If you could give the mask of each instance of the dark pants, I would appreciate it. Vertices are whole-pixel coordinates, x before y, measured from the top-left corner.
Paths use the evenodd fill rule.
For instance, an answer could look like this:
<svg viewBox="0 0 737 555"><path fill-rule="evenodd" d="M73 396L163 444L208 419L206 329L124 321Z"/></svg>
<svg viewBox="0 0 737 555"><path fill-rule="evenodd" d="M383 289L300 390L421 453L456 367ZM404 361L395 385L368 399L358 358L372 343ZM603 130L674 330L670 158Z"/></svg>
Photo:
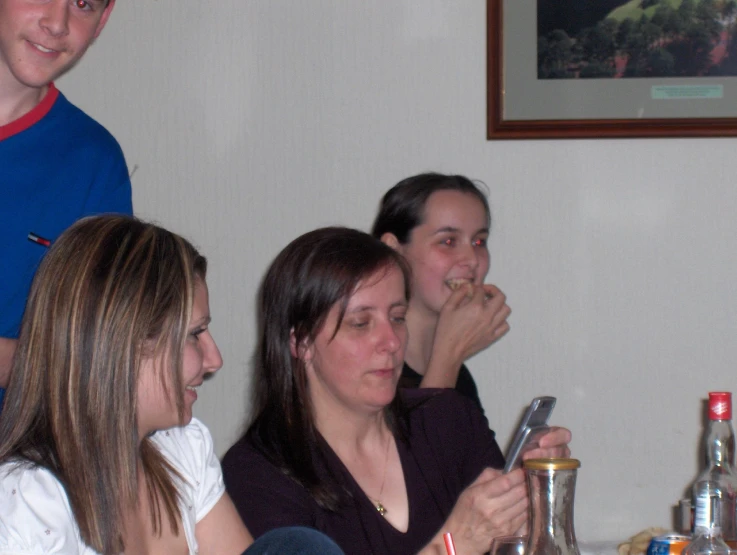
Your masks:
<svg viewBox="0 0 737 555"><path fill-rule="evenodd" d="M317 530L303 527L286 527L272 530L260 537L245 551L243 555L344 555L342 550L329 538Z"/></svg>

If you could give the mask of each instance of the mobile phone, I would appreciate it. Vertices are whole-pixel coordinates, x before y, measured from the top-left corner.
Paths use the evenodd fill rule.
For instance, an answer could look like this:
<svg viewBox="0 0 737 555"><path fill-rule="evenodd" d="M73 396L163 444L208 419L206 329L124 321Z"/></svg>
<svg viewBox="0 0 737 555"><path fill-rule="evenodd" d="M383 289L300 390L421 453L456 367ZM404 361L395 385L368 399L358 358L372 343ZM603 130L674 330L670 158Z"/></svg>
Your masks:
<svg viewBox="0 0 737 555"><path fill-rule="evenodd" d="M551 396L543 396L534 398L528 407L514 437L508 452L505 458L506 462L504 469L505 474L520 464L523 454L532 449L537 448L539 438L549 430L547 423L554 407L556 402L556 398Z"/></svg>

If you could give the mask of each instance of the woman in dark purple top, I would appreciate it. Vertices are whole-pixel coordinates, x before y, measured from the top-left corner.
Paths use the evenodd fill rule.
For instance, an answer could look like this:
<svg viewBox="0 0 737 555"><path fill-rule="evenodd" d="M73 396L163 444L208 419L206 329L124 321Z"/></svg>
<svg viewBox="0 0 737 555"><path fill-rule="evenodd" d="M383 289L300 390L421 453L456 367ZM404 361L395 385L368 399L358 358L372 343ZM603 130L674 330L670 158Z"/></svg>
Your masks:
<svg viewBox="0 0 737 555"><path fill-rule="evenodd" d="M324 228L301 236L284 249L271 266L262 285L259 302L260 339L256 365L256 417L245 436L229 450L222 462L226 486L249 530L256 536L283 525L313 526L331 537L348 553L443 553L442 533L452 531L459 554L486 553L494 536L515 533L526 522L528 499L521 469L502 476L503 457L483 416L475 405L452 390L425 389L396 392L407 342L408 270L405 260L395 251L367 234L343 228ZM569 431L557 428L540 440L541 447L527 456L568 456Z"/></svg>
<svg viewBox="0 0 737 555"><path fill-rule="evenodd" d="M407 317L410 338L400 387L452 387L481 406L475 381L463 362L501 337L510 329L506 319L510 313L505 296L497 287L483 283L489 268L489 254L487 246L490 224L490 212L486 196L476 184L464 176L427 173L405 178L389 190L382 199L372 230L373 235L404 255L412 269L412 297Z"/></svg>
<svg viewBox="0 0 737 555"><path fill-rule="evenodd" d="M346 553L410 554L419 552L440 529L461 493L486 467L503 468L504 459L484 418L469 401L451 390L415 389L401 391L408 419L401 425L406 441L397 441L396 445L404 474L409 506L409 521L406 531L398 530L380 514L332 449L323 444L324 457L316 457L319 462L318 474L326 479L333 477L340 486L345 497L339 512L334 512L323 508L311 498L307 490L274 466L260 450L257 434L249 434L230 449L223 462L226 485L249 529L256 536L273 528L298 525L316 528L335 540ZM248 503L248 499L260 499L260 504Z"/></svg>

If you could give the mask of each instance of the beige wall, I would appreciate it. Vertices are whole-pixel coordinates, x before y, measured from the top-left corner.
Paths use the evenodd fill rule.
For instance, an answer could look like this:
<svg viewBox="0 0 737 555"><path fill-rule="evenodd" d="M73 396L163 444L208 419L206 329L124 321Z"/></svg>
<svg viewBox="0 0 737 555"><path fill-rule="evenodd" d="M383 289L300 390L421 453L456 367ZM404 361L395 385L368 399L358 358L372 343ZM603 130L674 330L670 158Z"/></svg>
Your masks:
<svg viewBox="0 0 737 555"><path fill-rule="evenodd" d="M702 401L709 389L735 388L736 316L732 282L737 272L734 238L737 234L737 159L734 139L489 142L485 141L485 2L478 0L307 0L218 0L119 0L109 25L79 68L59 83L62 90L118 136L132 170L136 211L190 237L209 256L213 331L226 361L223 371L202 390L196 412L212 429L220 454L237 438L246 409L250 359L254 345L254 291L269 261L294 236L321 225L338 223L367 229L382 191L403 177L426 170L464 173L488 182L493 215L491 279L506 291L513 311L509 336L471 362L491 423L504 446L523 407L535 393L559 397L553 420L574 430L573 452L582 460L575 512L579 539L621 539L651 525L669 525L671 508L696 472Z"/></svg>

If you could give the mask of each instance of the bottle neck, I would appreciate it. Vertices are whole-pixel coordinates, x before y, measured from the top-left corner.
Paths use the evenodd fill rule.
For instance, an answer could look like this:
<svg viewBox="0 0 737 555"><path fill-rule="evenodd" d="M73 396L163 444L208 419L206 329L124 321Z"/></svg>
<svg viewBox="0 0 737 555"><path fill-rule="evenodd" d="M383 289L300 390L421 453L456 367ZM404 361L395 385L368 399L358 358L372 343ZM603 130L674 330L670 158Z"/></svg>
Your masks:
<svg viewBox="0 0 737 555"><path fill-rule="evenodd" d="M735 453L735 436L731 421L727 420L710 420L707 428L704 445L705 449L706 461L709 466L719 465L726 466L733 466Z"/></svg>
<svg viewBox="0 0 737 555"><path fill-rule="evenodd" d="M694 536L701 536L715 538L722 538L722 534L720 526L710 526L712 527L697 526L694 530Z"/></svg>

